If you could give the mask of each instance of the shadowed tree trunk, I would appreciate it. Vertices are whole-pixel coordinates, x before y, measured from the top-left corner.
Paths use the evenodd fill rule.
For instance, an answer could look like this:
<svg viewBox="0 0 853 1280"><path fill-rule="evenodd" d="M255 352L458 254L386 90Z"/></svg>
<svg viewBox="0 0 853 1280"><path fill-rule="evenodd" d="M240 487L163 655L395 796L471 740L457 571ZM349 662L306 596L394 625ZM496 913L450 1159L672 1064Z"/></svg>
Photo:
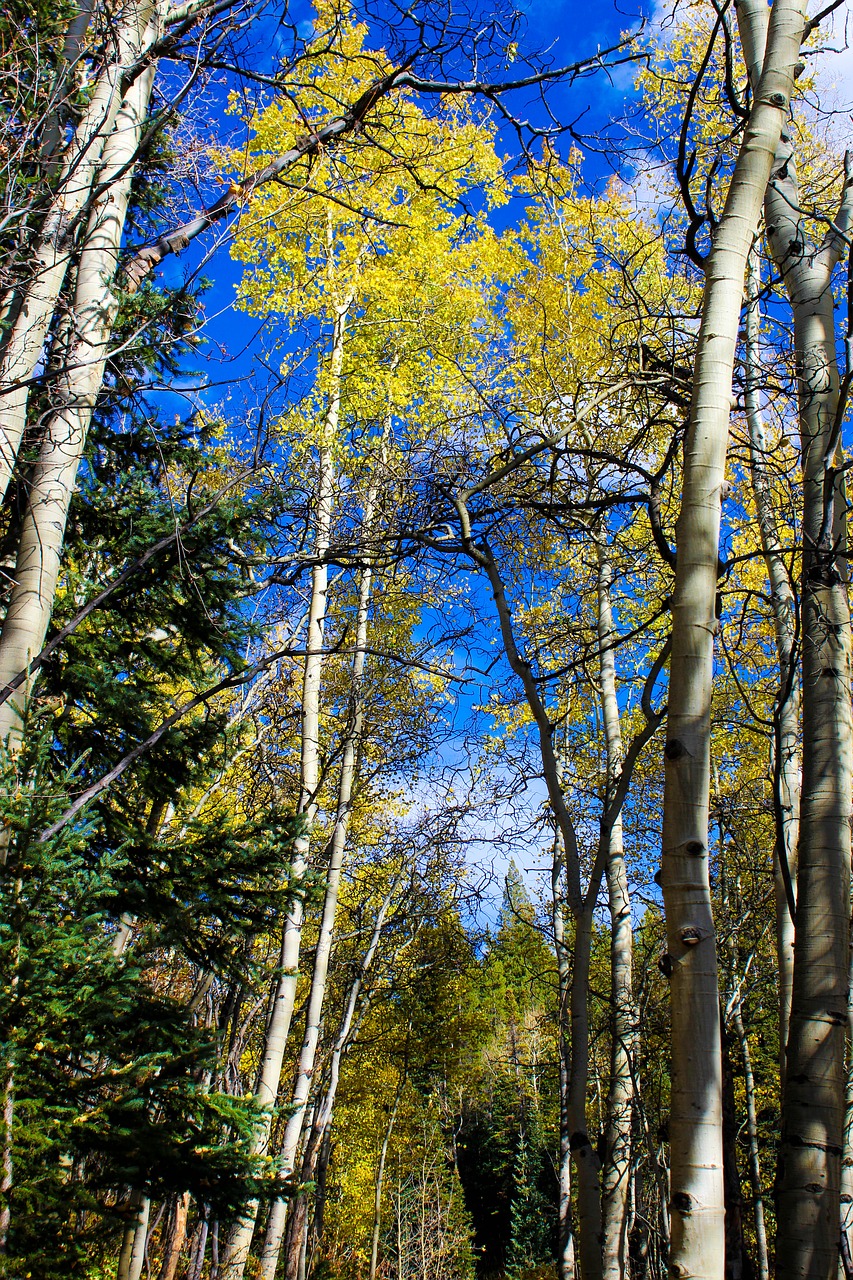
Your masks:
<svg viewBox="0 0 853 1280"><path fill-rule="evenodd" d="M787 114L805 20L803 0L775 0L771 10L766 60L706 267L706 284L696 352L691 405L685 446L682 500L677 526L677 559L672 607L673 627L666 743L661 875L667 928L668 967L671 974L671 1244L669 1264L671 1280L720 1280L725 1268L721 1053L717 964L709 878L710 717L720 528L735 354L748 255L753 243L774 156Z"/></svg>
<svg viewBox="0 0 853 1280"><path fill-rule="evenodd" d="M842 199L836 220L819 245L810 241L800 203L793 130L789 125L779 139L765 201L767 239L783 280L793 313L803 485L801 612L803 755L793 981L782 1116L782 1136L778 1201L777 1272L782 1280L816 1280L837 1275L839 1251L841 1171L846 1093L844 1064L848 999L851 787L853 783L853 720L850 694L851 654L845 490L840 438L842 413L831 277L845 247L845 235L853 217L853 168L846 157ZM744 0L738 10L741 36L753 81L761 64L767 13L757 0ZM771 31L766 40L765 69L770 55Z"/></svg>

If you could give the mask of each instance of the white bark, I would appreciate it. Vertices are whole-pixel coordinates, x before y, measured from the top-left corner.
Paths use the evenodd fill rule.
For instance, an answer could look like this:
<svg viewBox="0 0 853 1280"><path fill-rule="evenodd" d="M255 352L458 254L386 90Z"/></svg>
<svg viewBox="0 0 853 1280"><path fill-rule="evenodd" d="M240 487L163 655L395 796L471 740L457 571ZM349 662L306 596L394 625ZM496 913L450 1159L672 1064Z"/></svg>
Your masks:
<svg viewBox="0 0 853 1280"><path fill-rule="evenodd" d="M332 446L338 434L346 320L348 303L336 313L331 353L329 398L319 450L315 552L318 561L313 568L302 692L299 814L305 821L305 830L295 840L291 866L296 890L284 924L279 976L265 1034L264 1047L255 1092L256 1100L268 1110L256 1136L256 1152L266 1153L274 1108L277 1099L282 1065L291 1024L298 980L304 908L301 886L307 867L319 779L319 719L328 580L328 565L322 561L330 544L334 502L334 469ZM252 1200L229 1234L222 1260L219 1280L241 1280L249 1257L259 1203Z"/></svg>
<svg viewBox="0 0 853 1280"><path fill-rule="evenodd" d="M693 395L686 443L682 504L678 522L662 839L662 881L671 972L671 1244L669 1268L672 1280L718 1280L725 1272L721 1052L717 966L708 869L710 762L710 718L719 538L734 363L747 257L754 239L773 159L787 114L805 21L804 0L773 0L766 60L706 267L706 285L695 362Z"/></svg>
<svg viewBox="0 0 853 1280"><path fill-rule="evenodd" d="M323 1161L328 1161L335 1104L343 1055L356 1040L370 1005L369 998L359 1002L364 982L376 956L386 917L396 893L397 881L395 876L378 910L369 944L347 995L344 1010L333 1045L327 1070L324 1091L314 1105L311 1124L301 1164L301 1178L303 1182L319 1181L315 1204L314 1234L318 1239L322 1232L322 1206L319 1182L325 1175L324 1169L317 1177ZM297 1255L297 1270L305 1256L309 1231L308 1205L305 1192L297 1203L298 1219L289 1221L287 1234L288 1250L295 1246ZM288 1253L284 1270L285 1277L292 1274L294 1258ZM354 1018L358 1007L360 1016Z"/></svg>
<svg viewBox="0 0 853 1280"><path fill-rule="evenodd" d="M117 7L113 45L96 80L89 105L76 129L57 181L57 193L45 217L39 240L33 252L30 278L16 311L15 320L4 344L0 366L0 501L8 488L26 422L29 386L41 359L48 330L74 250L74 236L67 234L86 207L97 182L109 181L106 170L99 170L124 100L134 96L135 83L128 88L128 77L145 78L150 82L154 67L143 68L142 55L160 30L155 0L126 0ZM106 192L97 202L103 217L110 195ZM136 146L127 155L135 155Z"/></svg>
<svg viewBox="0 0 853 1280"><path fill-rule="evenodd" d="M834 225L819 245L810 242L801 208L792 130L786 128L779 140L765 202L765 220L771 251L780 270L793 312L803 476L801 631L802 639L803 777L801 795L798 880L792 999L783 1100L777 1245L778 1275L784 1280L835 1276L838 1269L841 1179L846 1093L844 1062L848 997L851 788L853 784L853 717L851 713L851 646L847 555L846 504L840 448L839 381L831 275L844 249L844 236L853 221L853 166L848 154L841 205ZM765 11L757 0L744 0L738 12L741 36L753 77L760 65ZM770 59L770 34L764 64Z"/></svg>
<svg viewBox="0 0 853 1280"><path fill-rule="evenodd" d="M341 878L364 715L365 697L364 680L372 572L368 563L360 575L351 688L351 722L345 735L340 773L336 819L330 843L324 902L317 943L306 1017L306 1027L297 1067L297 1074L291 1102L291 1113L287 1122L279 1156L280 1176L287 1179L293 1174L303 1130L307 1104L313 1079L320 1036ZM271 1206L266 1235L260 1256L260 1280L274 1280L286 1221L287 1201L278 1198ZM376 496L375 486L370 488L363 518L366 531L371 529Z"/></svg>
<svg viewBox="0 0 853 1280"><path fill-rule="evenodd" d="M783 557L773 496L765 428L760 402L761 372L760 349L760 265L754 248L749 259L745 335L745 404L750 444L750 475L769 586L779 669L779 694L776 711L777 724L774 745L774 771L776 819L776 846L774 850L774 881L776 912L776 941L779 970L779 1033L781 1077L784 1073L793 977L794 922L788 893L796 899L796 877L800 803L799 686L795 665L796 603L792 583Z"/></svg>
<svg viewBox="0 0 853 1280"><path fill-rule="evenodd" d="M631 1136L634 1100L632 1053L635 1035L636 1014L633 992L633 937L631 906L623 844L621 811L613 820L609 833L609 846L606 869L611 926L612 1049L605 1132L606 1152L602 1175L603 1280L623 1280L627 1272L628 1203L631 1177ZM598 629L602 715L607 761L606 797L611 795L623 763L623 745L616 682L613 611L611 597L612 568L603 541L598 540Z"/></svg>
<svg viewBox="0 0 853 1280"><path fill-rule="evenodd" d="M827 473L838 461L833 440L838 399L838 378L829 257L807 255L806 270L783 271L794 308L795 342L800 372L800 426L804 471L802 632L803 775L801 801L797 909L792 1001L783 1114L782 1182L779 1199L779 1237L780 1274L793 1277L835 1274L838 1248L840 1169L845 1103L844 1052L848 972L851 788L853 777L853 725L851 721L851 654L846 552L846 501L842 477ZM768 213L777 218L783 196L768 193ZM834 510L825 509L828 488Z"/></svg>
<svg viewBox="0 0 853 1280"><path fill-rule="evenodd" d="M117 1267L116 1280L140 1280L144 1263L150 1212L150 1199L147 1195L140 1193L133 1219L125 1229Z"/></svg>
<svg viewBox="0 0 853 1280"><path fill-rule="evenodd" d="M20 537L12 591L0 638L0 688L19 674L43 646L53 606L69 508L91 418L101 382L118 301L111 288L118 260L132 178L130 171L122 172L138 147L153 84L153 67L138 75L121 105L104 149L100 176L111 185L91 211L79 260L73 308L74 336L69 346L68 365L57 386L61 406L47 421L40 453L33 472ZM26 681L0 707L0 742L13 750L19 745L32 682Z"/></svg>

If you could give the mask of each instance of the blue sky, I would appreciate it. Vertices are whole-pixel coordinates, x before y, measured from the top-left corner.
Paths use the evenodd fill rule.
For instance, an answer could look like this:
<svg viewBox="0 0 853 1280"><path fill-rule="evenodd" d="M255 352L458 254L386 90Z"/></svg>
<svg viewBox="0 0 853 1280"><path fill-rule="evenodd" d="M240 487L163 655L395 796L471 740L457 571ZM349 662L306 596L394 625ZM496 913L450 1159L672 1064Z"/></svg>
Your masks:
<svg viewBox="0 0 853 1280"><path fill-rule="evenodd" d="M214 235L209 233L182 256L168 258L161 268L161 279L169 286L177 286L200 267L213 284L205 299L207 351L210 367L204 376L216 384L230 380L234 386L253 369L257 377L258 323L232 306L242 268L232 260L224 243L213 253ZM530 0L520 6L523 16L519 54L542 52L553 65L564 65L586 57L618 41L622 33L639 25L639 11L635 0L624 0L624 6L581 3L577 0ZM632 95L633 68L628 66L580 80L573 85L555 84L548 87L548 103L554 118L573 124L580 133L593 135L622 111ZM612 163L592 149L585 149L584 170L589 182L604 182L612 170ZM512 97L513 110L538 125L548 121L533 92ZM220 129L233 137L236 120L224 115L222 95L210 95L210 134ZM255 39L249 61L265 72L271 68L270 54L279 44L270 33L270 42ZM305 32L311 7L299 1L291 10L292 20ZM506 130L504 144L509 157L518 150L515 138ZM557 150L565 156L572 144L567 135L557 141ZM497 216L504 223L519 215L512 206ZM175 412L185 412L185 401L169 396ZM507 76L524 73L520 63L503 72ZM213 403L221 399L220 390L214 390L204 399ZM227 351L229 357L223 366L219 356Z"/></svg>

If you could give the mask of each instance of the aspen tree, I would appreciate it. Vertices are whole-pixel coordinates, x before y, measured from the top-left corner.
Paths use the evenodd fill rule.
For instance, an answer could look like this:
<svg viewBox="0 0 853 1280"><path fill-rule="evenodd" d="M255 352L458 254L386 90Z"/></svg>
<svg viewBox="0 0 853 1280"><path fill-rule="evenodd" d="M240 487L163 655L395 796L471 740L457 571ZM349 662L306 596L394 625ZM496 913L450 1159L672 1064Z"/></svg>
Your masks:
<svg viewBox="0 0 853 1280"><path fill-rule="evenodd" d="M345 994L343 1011L333 1043L320 1094L312 1115L301 1166L301 1179L303 1183L323 1180L329 1157L336 1100L344 1054L355 1044L371 1003L371 994L365 985L378 953L387 916L398 890L399 875L394 874L377 912L369 943L360 961L357 973ZM291 1218L288 1230L289 1239L295 1250L287 1250L286 1273L292 1273L295 1259L302 1256L301 1240L308 1230L306 1196L303 1192ZM322 1237L321 1209L318 1190L318 1203L315 1211L314 1236Z"/></svg>
<svg viewBox="0 0 853 1280"><path fill-rule="evenodd" d="M504 648L510 668L520 681L536 728L547 792L559 834L552 873L553 919L557 957L561 1015L560 1081L561 1093L561 1161L559 1173L559 1225L558 1270L561 1280L571 1280L577 1262L584 1280L601 1275L604 1265L600 1161L587 1132L586 1099L589 1076L589 985L594 917L601 881L610 862L622 914L624 884L617 879L621 844L617 829L637 758L663 719L651 709L650 697L668 652L666 648L654 663L643 693L642 704L646 723L633 738L616 774L609 778L595 856L587 884L583 888L575 824L565 794L553 738L553 726L531 664L519 646L511 608L495 554L483 540L475 541L464 496L456 495L464 549L488 578L497 613ZM615 1185L624 1161L625 1113L620 1111L614 1142L618 1150L610 1208L611 1251L620 1252L613 1236L625 1234L624 1211L620 1206L621 1188ZM571 1237L572 1181L577 1187L577 1251ZM572 922L572 944L567 945L561 880L566 879L565 899ZM624 937L619 939L619 963L625 962ZM609 724L611 750L617 746L612 719ZM624 1102L624 1078L618 1088L619 1102ZM604 594L604 626L609 622ZM625 991L620 1026L625 1016ZM609 695L616 689L607 684Z"/></svg>
<svg viewBox="0 0 853 1280"><path fill-rule="evenodd" d="M32 257L29 282L22 286L22 297L16 302L14 322L5 340L0 358L0 499L6 493L26 423L29 386L42 355L45 340L74 251L74 225L85 212L97 180L111 182L121 170L113 162L110 177L100 173L104 149L114 133L117 119L128 96L144 117L153 71L144 56L162 30L164 0L122 0L106 16L110 34L106 53L85 112L76 127L56 182L56 193L47 212ZM132 119L121 126L122 164L132 166L139 144L139 131L134 136ZM105 190L97 201L102 221L109 195ZM147 91L142 94L134 86L142 77L148 81ZM107 269L114 266L108 241L105 245ZM126 206L127 194L117 196Z"/></svg>
<svg viewBox="0 0 853 1280"><path fill-rule="evenodd" d="M364 686L372 571L369 560L360 574L355 625L355 649L352 663L349 723L345 734L338 787L337 812L330 842L323 908L316 948L306 1015L306 1025L297 1065L297 1073L279 1158L279 1177L288 1178L293 1174L305 1122L308 1099L315 1072L344 857L364 718L365 691ZM260 1259L260 1280L274 1280L285 1226L287 1202L281 1198L273 1200ZM366 540L371 537L376 501L376 482L372 478L363 516Z"/></svg>
<svg viewBox="0 0 853 1280"><path fill-rule="evenodd" d="M672 1099L669 1131L671 1146L671 1246L669 1268L673 1280L719 1280L724 1271L724 1219L719 995L709 877L710 715L720 526L734 361L747 263L777 147L787 115L805 21L801 0L775 0L770 13L767 54L725 203L706 263L706 281L695 360L693 390L685 449L682 500L676 535L677 553L665 763L662 875L671 984Z"/></svg>
<svg viewBox="0 0 853 1280"><path fill-rule="evenodd" d="M132 181L132 162L139 145L153 84L154 67L147 67L134 81L120 106L103 152L100 176L106 187L91 211L77 268L73 306L74 330L65 368L58 382L59 409L46 421L41 447L28 490L28 499L19 539L13 587L0 634L0 687L16 677L42 648L52 612L69 508L91 418L101 383L118 302L113 286ZM0 706L0 741L13 750L20 744L29 690L27 681Z"/></svg>
<svg viewBox="0 0 853 1280"><path fill-rule="evenodd" d="M845 1109L844 1051L848 992L851 787L853 783L853 717L851 713L851 648L846 533L846 507L840 437L840 389L831 276L843 253L853 217L853 162L847 157L839 212L821 243L811 242L800 203L794 125L787 122L777 147L765 201L766 233L793 311L803 478L801 638L802 644L803 765L792 1002L783 1103L781 1181L778 1198L778 1275L788 1278L833 1276L837 1270L841 1171ZM755 0L743 0L738 11L741 38L753 81L770 59L771 32L765 37L765 14Z"/></svg>
<svg viewBox="0 0 853 1280"><path fill-rule="evenodd" d="M255 1095L267 1110L256 1139L257 1151L266 1152L295 1001L304 915L304 879L308 866L312 824L316 813L319 778L320 708L328 586L328 564L325 558L330 544L334 511L335 468L333 450L338 435L346 325L353 294L350 290L336 306L329 365L329 390L319 443L314 552L316 558L311 577L311 592L302 687L300 781L297 814L302 817L306 827L295 842L291 869L296 892L283 926L279 975L267 1024ZM221 1266L222 1280L241 1280L247 1263L259 1204L252 1200L229 1233Z"/></svg>
<svg viewBox="0 0 853 1280"><path fill-rule="evenodd" d="M763 554L767 570L779 668L779 691L775 716L774 760L777 843L774 853L774 879L779 967L779 1007L780 1059L783 1078L792 989L794 929L791 895L796 901L796 872L799 831L800 783L799 716L800 709L799 680L795 667L796 605L792 583L781 550L781 543L771 484L766 433L760 403L760 273L757 252L753 248L748 267L744 365L745 379L744 397L749 437L750 473Z"/></svg>
<svg viewBox="0 0 853 1280"><path fill-rule="evenodd" d="M632 1058L635 1039L636 1012L633 991L633 925L623 842L621 811L612 820L608 837L608 850L605 871L608 887L611 933L612 1042L602 1182L603 1280L620 1280L627 1272L628 1199L631 1169L631 1145L634 1095L634 1068ZM624 753L616 682L615 633L611 592L613 571L605 543L600 536L596 537L598 579L597 586L597 614L602 720L606 754L607 777L605 791L607 808L624 762Z"/></svg>
<svg viewBox="0 0 853 1280"><path fill-rule="evenodd" d="M121 1250L119 1256L116 1275L116 1280L140 1280L144 1264L150 1212L150 1197L143 1193L136 1197L136 1204L134 1213L124 1232Z"/></svg>

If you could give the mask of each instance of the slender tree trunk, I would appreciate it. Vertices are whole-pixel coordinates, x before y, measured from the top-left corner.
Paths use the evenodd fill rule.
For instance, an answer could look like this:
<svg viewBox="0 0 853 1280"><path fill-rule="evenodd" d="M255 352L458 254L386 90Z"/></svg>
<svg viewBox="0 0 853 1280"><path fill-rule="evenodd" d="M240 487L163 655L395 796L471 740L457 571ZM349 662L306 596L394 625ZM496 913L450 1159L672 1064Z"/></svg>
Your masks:
<svg viewBox="0 0 853 1280"><path fill-rule="evenodd" d="M611 927L611 972L612 1028L611 1066L605 1132L605 1158L602 1176L603 1215L603 1280L623 1280L627 1273L628 1207L631 1178L631 1140L634 1098L633 1056L636 1016L633 988L633 934L630 899L623 844L621 813L612 821L606 869ZM607 558L605 545L598 541L598 623L602 714L607 758L607 796L611 795L623 762L623 748L616 682L613 618L611 596L612 568Z"/></svg>
<svg viewBox="0 0 853 1280"><path fill-rule="evenodd" d="M281 1178L289 1178L294 1170L316 1063L334 934L338 900L365 709L365 668L372 572L368 563L360 575L350 699L350 723L344 738L339 784L336 819L330 843L323 910L317 942L306 1016L306 1027L297 1067L297 1076L279 1158ZM288 1202L280 1197L271 1204L266 1234L260 1257L260 1280L274 1280L284 1229ZM372 527L377 487L371 485L363 517L366 532Z"/></svg>
<svg viewBox="0 0 853 1280"><path fill-rule="evenodd" d="M675 1280L721 1280L725 1264L720 1025L716 953L708 868L710 764L710 720L720 527L734 361L748 254L754 239L773 160L787 113L805 23L804 0L774 0L764 67L706 267L706 285L695 362L692 401L685 449L682 504L678 522L663 815L662 880L671 981L671 1227L670 1276Z"/></svg>
<svg viewBox="0 0 853 1280"><path fill-rule="evenodd" d="M751 1274L745 1249L743 1227L743 1199L737 1155L738 1125L729 1037L725 1021L721 1019L722 1033L723 1105L725 1223L725 1280L750 1280Z"/></svg>
<svg viewBox="0 0 853 1280"><path fill-rule="evenodd" d="M27 506L22 524L12 590L0 638L0 688L19 674L42 648L52 612L70 503L96 398L100 389L119 297L112 292L131 187L131 171L123 172L136 152L148 108L154 73L152 66L141 73L126 94L103 150L103 164L99 176L110 185L92 209L78 263L74 301L74 338L70 344L67 367L56 388L62 406L47 421L39 456L30 481ZM13 749L20 743L31 682L27 680L0 707L0 742Z"/></svg>
<svg viewBox="0 0 853 1280"><path fill-rule="evenodd" d="M774 502L765 428L760 401L762 378L760 354L760 271L758 255L754 247L749 259L745 335L745 405L749 433L751 482L769 585L779 668L779 691L775 714L774 755L774 801L776 837L774 852L774 882L776 913L776 944L779 968L779 1035L781 1080L784 1076L793 976L794 916L791 899L796 902L796 877L800 803L799 684L795 668L796 602L792 582L783 556Z"/></svg>
<svg viewBox="0 0 853 1280"><path fill-rule="evenodd" d="M589 1139L586 1111L586 1098L589 1079L589 985L594 913L594 906L588 906L574 918L574 937L571 958L570 1021L570 1066L567 1115L571 1156L574 1162L577 1188L577 1227L578 1259L582 1280L600 1280L602 1273L602 1220L600 1162L597 1151Z"/></svg>
<svg viewBox="0 0 853 1280"><path fill-rule="evenodd" d="M0 1254L5 1254L11 1220L11 1212L10 1199L14 1173L13 1148L15 1089L15 1071L14 1062L11 1058L5 1065L2 1100L2 1152L0 1156ZM11 1046L5 1045L6 1054L11 1054Z"/></svg>
<svg viewBox="0 0 853 1280"><path fill-rule="evenodd" d="M654 665L642 699L647 723L634 740L602 814L599 844L587 887L583 893L575 827L565 800L553 738L553 728L530 665L517 646L510 607L498 566L486 542L474 544L465 502L457 500L465 552L487 573L497 611L504 647L510 667L520 680L537 729L545 781L559 836L555 845L552 875L553 921L559 980L561 1051L560 1068L561 1112L558 1272L560 1280L574 1276L574 1251L571 1239L571 1161L575 1166L577 1178L578 1258L583 1280L600 1280L603 1264L600 1162L587 1134L586 1107L589 1065L588 993L593 921L600 886L613 847L614 829L622 809L636 759L661 720L646 707L664 655ZM574 924L571 958L566 944L560 862L561 848L566 882L566 898ZM566 1011L571 1022L566 1036Z"/></svg>
<svg viewBox="0 0 853 1280"><path fill-rule="evenodd" d="M330 543L334 497L334 470L332 447L338 433L347 305L337 310L330 361L330 390L319 453L315 554L318 560L313 569L302 694L302 715L299 813L306 825L295 841L292 862L292 879L297 888L283 928L280 973L268 1021L255 1098L268 1110L256 1138L256 1151L263 1152L267 1147L286 1045L290 1030L298 978L305 897L300 887L306 872L310 846L310 830L316 811L316 799L319 782L319 716L329 567L322 561ZM229 1234L221 1266L221 1280L241 1280L249 1256L259 1203L252 1200Z"/></svg>
<svg viewBox="0 0 853 1280"><path fill-rule="evenodd" d="M110 179L100 169L108 139L112 139L125 92L127 102L139 96L136 82L128 86L128 77L152 79L154 67L145 67L141 55L157 34L158 24L154 0L133 0L121 5L112 50L94 84L91 98L58 176L56 196L44 219L40 238L33 250L29 281L15 310L15 320L6 340L0 363L0 500L5 493L11 477L26 422L29 387L43 353L46 336L74 250L73 225L83 211L96 183ZM110 197L107 191L98 202L102 212ZM138 138L127 157L135 156Z"/></svg>
<svg viewBox="0 0 853 1280"><path fill-rule="evenodd" d="M841 1251L839 1257L838 1280L849 1280L852 1259L851 1254L853 1223L853 930L851 930L850 965L848 984L846 1082L846 1096L843 1153L842 1159L840 1205Z"/></svg>
<svg viewBox="0 0 853 1280"><path fill-rule="evenodd" d="M116 1280L140 1280L144 1263L150 1212L150 1199L147 1194L139 1192L135 1197L136 1208L133 1219L129 1222L125 1230L120 1251L116 1275Z"/></svg>
<svg viewBox="0 0 853 1280"><path fill-rule="evenodd" d="M190 1266L188 1271L187 1280L200 1280L203 1268L209 1229L208 1217L206 1215L203 1220L199 1222L192 1251Z"/></svg>
<svg viewBox="0 0 853 1280"><path fill-rule="evenodd" d="M747 1132L749 1147L749 1175L752 1194L758 1268L758 1280L769 1280L769 1257L764 1208L764 1200L761 1176L760 1151L756 1105L755 1082L749 1045L743 1021L741 1006L737 1004L732 1021L739 1042L744 1068L744 1084L747 1118Z"/></svg>
<svg viewBox="0 0 853 1280"><path fill-rule="evenodd" d="M836 1270L839 1222L840 1166L845 1104L844 1052L848 973L851 788L853 757L850 692L850 615L847 591L846 506L842 477L830 473L838 463L835 421L838 404L838 376L829 270L821 287L811 270L807 282L791 289L800 380L800 419L804 477L802 623L803 770L792 1004L783 1113L782 1180L779 1201L779 1254L782 1276L826 1276ZM774 194L767 203L777 209L780 197Z"/></svg>
<svg viewBox="0 0 853 1280"><path fill-rule="evenodd" d="M568 950L565 937L565 922L563 898L560 888L562 873L562 862L559 837L555 837L552 870L552 924L554 935L558 977L558 1025L560 1029L558 1049L559 1057L560 1135L558 1210L558 1241L557 1270L558 1280L574 1280L575 1266L574 1240L572 1226L572 1159L570 1143L569 1097L570 1063L568 1037L562 1032L568 1015L571 987L571 974Z"/></svg>
<svg viewBox="0 0 853 1280"><path fill-rule="evenodd" d="M182 1251L186 1237L186 1231L189 1202L189 1192L184 1192L176 1197L169 1231L158 1280L175 1280Z"/></svg>
<svg viewBox="0 0 853 1280"><path fill-rule="evenodd" d="M95 0L83 0L77 6L68 23L51 95L51 108L43 129L40 150L42 162L47 170L55 170L62 143L62 108L66 103L73 77L84 47L84 38L90 23Z"/></svg>
<svg viewBox="0 0 853 1280"><path fill-rule="evenodd" d="M394 1098L380 1149L376 1173L374 1192L373 1219L371 1237L371 1252L368 1276L368 1280L375 1280L377 1270L381 1223L382 1195L387 1154L401 1099L406 1083L407 1073L403 1071Z"/></svg>
<svg viewBox="0 0 853 1280"><path fill-rule="evenodd" d="M848 994L851 788L853 784L853 721L850 696L851 652L845 497L841 454L839 384L831 274L841 256L853 214L853 174L849 155L846 159L844 189L836 222L820 246L810 243L800 203L792 129L780 136L765 202L766 233L793 309L803 481L801 629L802 649L803 768L792 998L783 1104L776 1270L782 1280L836 1276L838 1265L841 1177L846 1085L844 1059ZM741 36L753 77L760 63L765 13L757 0L745 0L738 12Z"/></svg>
<svg viewBox="0 0 853 1280"><path fill-rule="evenodd" d="M350 987L328 1065L325 1089L322 1099L315 1108L303 1158L302 1182L316 1181L317 1185L313 1231L315 1249L322 1237L323 1226L325 1177L331 1150L331 1133L342 1059L346 1050L356 1039L369 1002L363 1004L357 1021L355 1016L364 982L376 956L384 924L396 890L396 877L384 898L377 915L371 937L357 974Z"/></svg>

